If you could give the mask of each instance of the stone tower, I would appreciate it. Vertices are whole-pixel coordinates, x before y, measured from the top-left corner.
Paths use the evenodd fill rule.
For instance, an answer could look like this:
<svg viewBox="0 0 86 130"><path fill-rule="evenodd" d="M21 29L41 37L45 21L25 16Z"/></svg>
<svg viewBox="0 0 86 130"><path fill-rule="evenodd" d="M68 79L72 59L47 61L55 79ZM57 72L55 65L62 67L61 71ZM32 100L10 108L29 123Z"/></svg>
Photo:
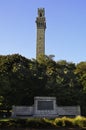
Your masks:
<svg viewBox="0 0 86 130"><path fill-rule="evenodd" d="M45 12L44 8L38 8L38 17L36 19L37 31L37 35L36 48L36 60L39 56L40 55L45 55L45 33L46 25Z"/></svg>

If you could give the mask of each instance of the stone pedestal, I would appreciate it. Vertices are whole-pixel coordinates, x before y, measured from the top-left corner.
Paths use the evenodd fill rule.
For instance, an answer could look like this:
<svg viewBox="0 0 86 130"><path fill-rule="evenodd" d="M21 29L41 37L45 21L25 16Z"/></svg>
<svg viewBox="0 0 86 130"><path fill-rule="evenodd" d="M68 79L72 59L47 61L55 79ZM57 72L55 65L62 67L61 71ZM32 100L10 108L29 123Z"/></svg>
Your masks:
<svg viewBox="0 0 86 130"><path fill-rule="evenodd" d="M54 97L35 97L34 100L34 116L37 117L37 116L40 117L54 117L59 116L57 114L56 107L57 109L56 104L56 98Z"/></svg>

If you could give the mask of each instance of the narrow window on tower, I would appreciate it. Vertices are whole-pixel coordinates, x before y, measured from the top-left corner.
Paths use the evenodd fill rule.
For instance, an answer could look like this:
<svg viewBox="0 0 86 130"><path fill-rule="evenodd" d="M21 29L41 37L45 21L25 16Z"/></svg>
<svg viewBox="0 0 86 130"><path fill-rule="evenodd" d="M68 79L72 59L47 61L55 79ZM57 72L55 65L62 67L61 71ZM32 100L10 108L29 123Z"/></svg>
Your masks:
<svg viewBox="0 0 86 130"><path fill-rule="evenodd" d="M42 17L42 13L40 13L40 17Z"/></svg>

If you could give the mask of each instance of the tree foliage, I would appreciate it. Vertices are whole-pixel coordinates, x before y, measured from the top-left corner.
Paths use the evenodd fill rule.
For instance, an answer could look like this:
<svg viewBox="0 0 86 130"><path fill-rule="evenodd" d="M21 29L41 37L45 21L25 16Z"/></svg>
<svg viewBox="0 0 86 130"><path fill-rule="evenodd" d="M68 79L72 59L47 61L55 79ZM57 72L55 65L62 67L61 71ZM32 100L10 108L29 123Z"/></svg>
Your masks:
<svg viewBox="0 0 86 130"><path fill-rule="evenodd" d="M47 56L40 56L38 60L33 59L31 60L24 57L18 54L12 54L14 55L0 56L0 106L4 108L11 108L13 104L14 105L32 105L33 103L34 96L53 96L57 97L57 104L60 105L80 105L84 108L83 111L85 111L86 102L86 62L80 62L80 63L76 65L76 64L68 62L65 60L55 61L49 57Z"/></svg>

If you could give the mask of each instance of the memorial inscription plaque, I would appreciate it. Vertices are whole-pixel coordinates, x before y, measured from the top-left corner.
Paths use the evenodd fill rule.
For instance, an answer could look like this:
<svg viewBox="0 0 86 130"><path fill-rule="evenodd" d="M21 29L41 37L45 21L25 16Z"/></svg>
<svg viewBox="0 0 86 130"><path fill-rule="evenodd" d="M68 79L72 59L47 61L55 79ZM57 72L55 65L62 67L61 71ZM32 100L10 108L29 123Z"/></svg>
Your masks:
<svg viewBox="0 0 86 130"><path fill-rule="evenodd" d="M54 109L53 106L53 101L38 101L38 108L37 106L38 110L53 110Z"/></svg>

